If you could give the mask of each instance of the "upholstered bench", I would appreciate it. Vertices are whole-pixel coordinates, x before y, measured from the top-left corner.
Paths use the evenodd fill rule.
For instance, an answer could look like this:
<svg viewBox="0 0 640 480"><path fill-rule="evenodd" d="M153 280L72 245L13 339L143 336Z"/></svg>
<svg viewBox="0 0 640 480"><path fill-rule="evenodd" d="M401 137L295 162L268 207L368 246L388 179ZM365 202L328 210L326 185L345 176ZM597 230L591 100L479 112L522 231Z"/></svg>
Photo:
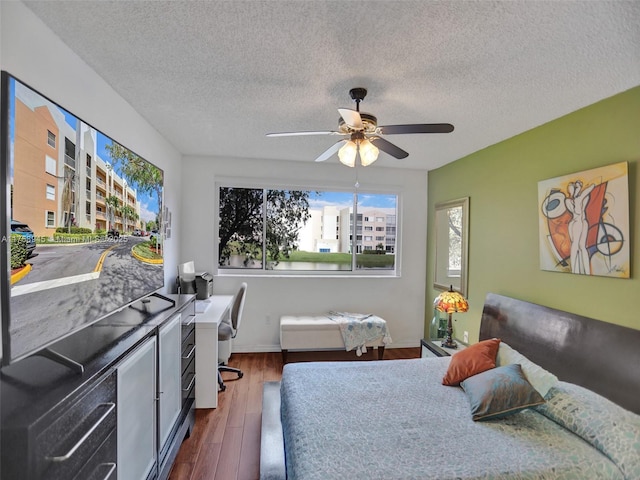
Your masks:
<svg viewBox="0 0 640 480"><path fill-rule="evenodd" d="M280 321L280 341L282 353L283 363L287 362L287 354L289 350L300 350L311 351L345 349L345 342L338 323L325 315L315 316L281 316ZM378 353L378 359L383 359L385 345L383 337L381 337L373 341L365 342L366 347L376 349Z"/></svg>

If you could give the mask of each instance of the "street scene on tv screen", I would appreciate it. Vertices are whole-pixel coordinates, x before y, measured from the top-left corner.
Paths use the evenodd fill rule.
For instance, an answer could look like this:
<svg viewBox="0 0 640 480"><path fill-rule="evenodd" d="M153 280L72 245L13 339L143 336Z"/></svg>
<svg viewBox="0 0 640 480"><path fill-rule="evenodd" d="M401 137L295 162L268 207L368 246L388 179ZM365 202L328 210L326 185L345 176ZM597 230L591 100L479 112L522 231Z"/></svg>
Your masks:
<svg viewBox="0 0 640 480"><path fill-rule="evenodd" d="M9 90L8 118L3 118L3 128L7 128L9 173L11 236L10 246L11 286L9 341L2 340L13 360L35 352L54 341L95 322L113 312L159 289L164 283L163 260L162 211L163 171L12 77L8 76L4 84Z"/></svg>

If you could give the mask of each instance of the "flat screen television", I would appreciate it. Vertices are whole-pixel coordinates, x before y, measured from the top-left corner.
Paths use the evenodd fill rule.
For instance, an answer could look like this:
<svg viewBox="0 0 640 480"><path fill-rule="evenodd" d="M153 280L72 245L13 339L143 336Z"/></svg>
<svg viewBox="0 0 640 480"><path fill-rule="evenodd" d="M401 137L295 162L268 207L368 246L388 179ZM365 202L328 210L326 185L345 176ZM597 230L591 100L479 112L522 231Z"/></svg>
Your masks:
<svg viewBox="0 0 640 480"><path fill-rule="evenodd" d="M1 291L3 364L7 365L46 349L54 343L154 293L164 285L162 253L162 215L163 171L82 120L8 73L2 71L1 128L0 237L2 241L0 260L2 267Z"/></svg>

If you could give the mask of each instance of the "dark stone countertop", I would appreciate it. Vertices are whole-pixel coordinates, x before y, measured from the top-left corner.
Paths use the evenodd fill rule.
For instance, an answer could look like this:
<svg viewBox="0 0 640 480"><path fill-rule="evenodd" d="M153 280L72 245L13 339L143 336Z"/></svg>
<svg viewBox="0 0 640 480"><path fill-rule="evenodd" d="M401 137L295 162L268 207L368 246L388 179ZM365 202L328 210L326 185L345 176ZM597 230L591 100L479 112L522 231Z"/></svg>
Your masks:
<svg viewBox="0 0 640 480"><path fill-rule="evenodd" d="M52 345L50 349L63 355L83 365L85 371L81 374L73 371L67 367L41 356L35 355L3 368L0 372L0 414L3 430L30 428L62 402L75 396L84 388L94 383L116 365L118 361L145 339L153 335L156 329L196 297L192 295L165 295L175 302L175 307L162 298L151 296L148 303L137 302L86 328Z"/></svg>

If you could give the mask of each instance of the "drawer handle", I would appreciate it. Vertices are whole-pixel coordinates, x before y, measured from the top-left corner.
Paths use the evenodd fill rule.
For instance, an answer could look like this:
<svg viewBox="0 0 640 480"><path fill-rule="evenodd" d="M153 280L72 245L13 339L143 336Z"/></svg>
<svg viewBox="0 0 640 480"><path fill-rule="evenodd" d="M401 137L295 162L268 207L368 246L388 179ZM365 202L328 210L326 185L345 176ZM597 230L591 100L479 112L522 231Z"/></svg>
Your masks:
<svg viewBox="0 0 640 480"><path fill-rule="evenodd" d="M72 457L75 452L90 436L93 433L115 408L116 404L112 402L104 403L98 405L98 407L106 406L110 407L108 409L100 418L82 437L65 455L54 457L45 457L49 460L55 462L63 462L67 460Z"/></svg>
<svg viewBox="0 0 640 480"><path fill-rule="evenodd" d="M102 467L107 466L109 467L109 471L107 473L105 477L103 477L103 480L107 480L110 478L116 467L116 463L110 462L106 463L99 464L96 468L92 474L91 477L93 477L93 473L97 471Z"/></svg>
<svg viewBox="0 0 640 480"><path fill-rule="evenodd" d="M183 326L190 326L195 320L195 315L190 315L190 320L188 322L184 323L183 322Z"/></svg>
<svg viewBox="0 0 640 480"><path fill-rule="evenodd" d="M190 359L194 352L196 347L194 344L191 349L187 355L182 357L183 360L187 360Z"/></svg>
<svg viewBox="0 0 640 480"><path fill-rule="evenodd" d="M192 377L192 379L187 387L182 389L184 392L188 392L192 387L195 381L196 377L194 374Z"/></svg>

